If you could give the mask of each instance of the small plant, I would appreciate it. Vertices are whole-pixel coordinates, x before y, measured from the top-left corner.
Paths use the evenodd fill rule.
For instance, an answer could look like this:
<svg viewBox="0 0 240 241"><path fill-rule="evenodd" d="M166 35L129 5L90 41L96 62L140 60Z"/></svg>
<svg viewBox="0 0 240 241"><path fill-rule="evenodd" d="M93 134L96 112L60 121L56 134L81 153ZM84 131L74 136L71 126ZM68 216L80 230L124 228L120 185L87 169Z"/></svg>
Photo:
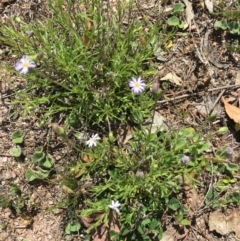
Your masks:
<svg viewBox="0 0 240 241"><path fill-rule="evenodd" d="M11 137L13 143L16 144L21 144L23 141L23 134L22 130L18 130L14 132Z"/></svg>
<svg viewBox="0 0 240 241"><path fill-rule="evenodd" d="M74 233L78 232L81 227L81 226L80 222L76 221L75 222L69 223L67 225L65 229L65 233L68 234Z"/></svg>
<svg viewBox="0 0 240 241"><path fill-rule="evenodd" d="M10 151L10 153L13 157L17 157L16 158L21 156L22 153L21 148L18 144L15 148L14 146Z"/></svg>
<svg viewBox="0 0 240 241"><path fill-rule="evenodd" d="M217 174L222 176L218 181L214 187L209 189L208 194L207 192L205 203L213 208L216 208L220 206L226 205L227 203L231 203L231 199L235 204L238 198L238 195L234 194L234 195L230 194L230 195L226 197L228 198L222 197L220 199L221 193L226 192L229 188L230 185L234 184L237 180L236 176L239 169L238 165L227 161L226 160L231 159L234 151L232 147L222 147L215 153L215 157L213 158L213 162L217 164L215 165L208 165L206 166L206 170L212 173Z"/></svg>
<svg viewBox="0 0 240 241"><path fill-rule="evenodd" d="M235 34L239 33L240 29L240 26L239 21L231 21L224 20L220 21L216 21L214 25L217 28L219 28L223 30L228 30L231 34Z"/></svg>
<svg viewBox="0 0 240 241"><path fill-rule="evenodd" d="M16 131L11 135L11 139L14 144L21 144L23 141L23 134L22 130L18 130ZM22 153L21 148L19 145L17 145L11 149L10 152L11 155L17 158L21 156Z"/></svg>
<svg viewBox="0 0 240 241"><path fill-rule="evenodd" d="M32 162L36 165L36 169L34 170L30 169L26 170L25 177L30 181L32 181L36 179L45 179L49 176L50 170L53 166L53 162L50 156L45 154L40 146L35 149L35 151L31 158Z"/></svg>
<svg viewBox="0 0 240 241"><path fill-rule="evenodd" d="M167 21L168 25L177 27L182 28L185 26L185 23L179 19L179 17L175 16L179 13L183 12L184 10L184 5L181 3L176 3L173 7L172 11L172 15L174 15L167 19Z"/></svg>

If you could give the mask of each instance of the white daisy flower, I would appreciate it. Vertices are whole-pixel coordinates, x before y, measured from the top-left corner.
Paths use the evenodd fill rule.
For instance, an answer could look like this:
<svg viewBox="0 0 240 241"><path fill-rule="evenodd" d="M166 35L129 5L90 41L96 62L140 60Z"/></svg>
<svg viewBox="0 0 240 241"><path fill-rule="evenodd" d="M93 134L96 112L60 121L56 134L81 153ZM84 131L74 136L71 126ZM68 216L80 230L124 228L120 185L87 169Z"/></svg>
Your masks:
<svg viewBox="0 0 240 241"><path fill-rule="evenodd" d="M133 77L132 78L132 79L129 83L129 87L130 87L132 92L135 94L139 94L143 92L145 88L146 84L144 82L141 78L142 77L137 78L137 79Z"/></svg>
<svg viewBox="0 0 240 241"><path fill-rule="evenodd" d="M110 208L114 210L118 213L120 212L119 208L121 204L120 205L119 201L115 201L117 202L113 201L112 201L110 206L109 204L109 208Z"/></svg>
<svg viewBox="0 0 240 241"><path fill-rule="evenodd" d="M100 140L100 136L99 138L98 134L94 134L96 135L92 135L92 136L87 142L86 140L86 144L88 147L92 147L97 145L97 141Z"/></svg>

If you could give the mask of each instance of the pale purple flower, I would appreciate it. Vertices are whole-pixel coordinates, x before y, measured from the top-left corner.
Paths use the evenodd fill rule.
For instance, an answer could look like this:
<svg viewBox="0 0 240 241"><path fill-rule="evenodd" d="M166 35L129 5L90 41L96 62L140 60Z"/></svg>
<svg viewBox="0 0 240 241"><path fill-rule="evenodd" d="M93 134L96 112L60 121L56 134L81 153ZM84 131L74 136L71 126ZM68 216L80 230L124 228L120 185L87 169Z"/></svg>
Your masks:
<svg viewBox="0 0 240 241"><path fill-rule="evenodd" d="M233 149L232 147L228 147L227 146L226 151L229 155L232 155L234 150Z"/></svg>
<svg viewBox="0 0 240 241"><path fill-rule="evenodd" d="M137 171L135 175L137 176L135 177L140 177L144 175L145 174L141 171Z"/></svg>
<svg viewBox="0 0 240 241"><path fill-rule="evenodd" d="M141 78L142 77L137 78L137 79L133 77L132 78L132 79L129 83L129 87L130 87L132 92L135 94L139 94L143 92L145 88L146 84L144 82Z"/></svg>
<svg viewBox="0 0 240 241"><path fill-rule="evenodd" d="M181 160L182 160L183 165L184 164L187 164L190 160L189 156L185 155L184 155Z"/></svg>
<svg viewBox="0 0 240 241"><path fill-rule="evenodd" d="M15 70L20 72L22 74L27 74L29 70L29 68L34 68L36 67L35 63L31 60L30 59L28 56L24 55L15 65Z"/></svg>
<svg viewBox="0 0 240 241"><path fill-rule="evenodd" d="M116 201L111 201L111 205L109 205L109 209L110 208L114 210L118 213L120 212L119 209L119 208L121 204L120 205L119 201L114 202Z"/></svg>
<svg viewBox="0 0 240 241"><path fill-rule="evenodd" d="M88 147L92 147L97 145L97 141L100 140L100 136L99 138L98 134L94 134L96 135L92 135L92 136L87 142L86 140L86 144Z"/></svg>

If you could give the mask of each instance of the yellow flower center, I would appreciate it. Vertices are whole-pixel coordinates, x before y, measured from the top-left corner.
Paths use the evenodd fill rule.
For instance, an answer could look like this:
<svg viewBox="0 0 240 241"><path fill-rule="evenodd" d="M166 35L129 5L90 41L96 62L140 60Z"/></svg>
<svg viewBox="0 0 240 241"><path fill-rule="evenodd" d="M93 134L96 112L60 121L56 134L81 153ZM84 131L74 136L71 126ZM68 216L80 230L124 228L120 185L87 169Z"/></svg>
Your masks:
<svg viewBox="0 0 240 241"><path fill-rule="evenodd" d="M29 63L25 61L23 63L23 67L28 68L29 67Z"/></svg>
<svg viewBox="0 0 240 241"><path fill-rule="evenodd" d="M136 82L135 83L135 88L139 88L140 87L140 83Z"/></svg>

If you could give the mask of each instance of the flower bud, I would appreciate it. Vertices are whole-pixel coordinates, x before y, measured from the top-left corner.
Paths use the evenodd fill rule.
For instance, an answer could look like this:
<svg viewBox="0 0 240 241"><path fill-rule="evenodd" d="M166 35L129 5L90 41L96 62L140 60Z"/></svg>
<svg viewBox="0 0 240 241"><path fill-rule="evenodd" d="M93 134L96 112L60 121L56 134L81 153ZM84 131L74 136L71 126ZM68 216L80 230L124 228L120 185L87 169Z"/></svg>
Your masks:
<svg viewBox="0 0 240 241"><path fill-rule="evenodd" d="M65 135L65 132L64 128L60 127L57 123L53 123L51 124L52 126L53 131L58 135L61 136Z"/></svg>
<svg viewBox="0 0 240 241"><path fill-rule="evenodd" d="M158 82L157 81L152 84L151 91L155 99L158 100L162 92L160 88L159 89L160 86Z"/></svg>
<svg viewBox="0 0 240 241"><path fill-rule="evenodd" d="M187 164L190 160L189 156L185 155L184 155L181 160L182 160L183 165L184 164Z"/></svg>
<svg viewBox="0 0 240 241"><path fill-rule="evenodd" d="M112 131L110 133L109 131L109 136L108 137L110 142L113 143L115 139Z"/></svg>

